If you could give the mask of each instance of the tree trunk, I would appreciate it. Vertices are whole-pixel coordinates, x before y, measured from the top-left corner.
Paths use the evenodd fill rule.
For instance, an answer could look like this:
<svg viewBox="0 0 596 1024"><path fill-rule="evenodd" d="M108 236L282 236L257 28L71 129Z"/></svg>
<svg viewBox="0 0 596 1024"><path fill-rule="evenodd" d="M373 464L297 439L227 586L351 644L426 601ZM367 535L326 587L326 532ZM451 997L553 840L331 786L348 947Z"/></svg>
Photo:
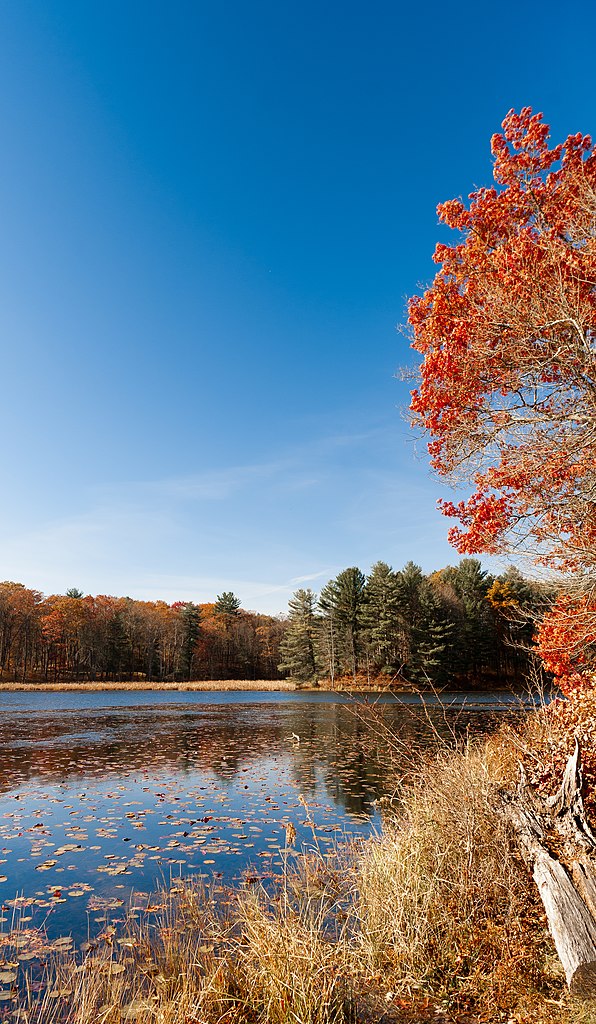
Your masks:
<svg viewBox="0 0 596 1024"><path fill-rule="evenodd" d="M572 994L583 996L596 996L596 862L596 840L586 820L581 795L580 745L576 742L574 754L569 759L559 793L545 804L540 803L527 785L524 772L516 796L506 798L507 815L513 826L522 854L532 873L545 909L550 930ZM549 848L549 835L554 837L568 867Z"/></svg>

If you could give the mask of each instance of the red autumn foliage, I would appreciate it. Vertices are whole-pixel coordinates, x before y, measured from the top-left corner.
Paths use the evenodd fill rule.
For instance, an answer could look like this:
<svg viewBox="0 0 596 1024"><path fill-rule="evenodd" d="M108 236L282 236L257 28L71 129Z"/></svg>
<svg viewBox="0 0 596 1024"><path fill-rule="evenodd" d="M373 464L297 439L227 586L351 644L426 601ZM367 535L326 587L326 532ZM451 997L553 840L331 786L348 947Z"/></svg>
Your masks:
<svg viewBox="0 0 596 1024"><path fill-rule="evenodd" d="M553 796L558 789L570 754L577 738L580 745L583 781L583 798L592 822L596 819L596 686L584 678L581 687L571 689L566 700L555 699L532 719L531 727L538 730L538 736L527 735L523 730L529 725L522 726L522 758L529 782L544 797Z"/></svg>
<svg viewBox="0 0 596 1024"><path fill-rule="evenodd" d="M552 149L542 116L525 107L519 114L511 111L503 121L503 132L492 137L495 186L472 192L467 205L456 199L438 206L440 220L461 234L456 245L438 245L433 258L441 266L430 289L410 301L409 314L414 348L424 356L420 385L412 394L413 421L431 435L429 450L435 471L450 480L470 482L474 490L464 501L442 503L442 511L460 522L449 531L449 539L461 553L500 552L522 547L540 563L567 573L582 574L583 594L556 608L538 638L545 662L563 681L588 669L591 657L580 658L580 639L588 652L596 633L596 600L589 597L596 574L596 151L590 138L577 133Z"/></svg>
<svg viewBox="0 0 596 1024"><path fill-rule="evenodd" d="M536 646L546 669L554 675L560 686L567 695L581 686L585 686L593 664L593 653L596 646L596 609L586 597L574 597L568 594L561 594L537 630Z"/></svg>

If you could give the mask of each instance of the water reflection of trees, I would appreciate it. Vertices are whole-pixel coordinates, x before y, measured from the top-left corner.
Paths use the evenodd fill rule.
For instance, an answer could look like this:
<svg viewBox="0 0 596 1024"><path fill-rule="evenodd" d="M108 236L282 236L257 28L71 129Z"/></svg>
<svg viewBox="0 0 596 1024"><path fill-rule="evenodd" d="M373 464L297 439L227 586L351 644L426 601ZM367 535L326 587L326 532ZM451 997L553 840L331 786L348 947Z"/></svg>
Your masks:
<svg viewBox="0 0 596 1024"><path fill-rule="evenodd" d="M275 705L214 706L201 708L103 710L78 713L29 714L26 719L6 714L0 724L0 742L4 751L0 768L0 792L7 792L28 781L37 780L52 784L120 775L154 776L156 772L189 774L203 771L215 774L225 788L241 771L252 770L275 755L288 770L299 791L309 799L322 783L329 797L351 814L370 814L372 802L392 789L401 766L414 765L421 750L442 736L448 740L470 728L487 727L486 715L466 715L457 722L455 714L385 705L372 709L333 703L286 702Z"/></svg>

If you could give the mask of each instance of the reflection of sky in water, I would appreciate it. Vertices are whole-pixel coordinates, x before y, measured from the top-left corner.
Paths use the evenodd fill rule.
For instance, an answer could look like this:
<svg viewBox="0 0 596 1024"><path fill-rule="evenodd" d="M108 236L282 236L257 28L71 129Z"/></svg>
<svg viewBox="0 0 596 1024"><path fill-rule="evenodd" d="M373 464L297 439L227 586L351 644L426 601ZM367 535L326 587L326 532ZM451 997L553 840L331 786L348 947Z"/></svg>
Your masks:
<svg viewBox="0 0 596 1024"><path fill-rule="evenodd" d="M3 694L0 718L0 897L11 905L16 893L34 901L27 910L36 925L47 916L50 932L71 931L80 937L87 929L87 913L94 921L99 898L127 896L131 890L149 890L173 877L196 875L228 882L246 873L263 878L281 866L287 822L297 827L297 849L317 846L324 853L338 841L366 835L378 824L374 801L388 790L390 757L385 726L409 752L428 743L433 713L387 701L374 720L331 695L150 693L25 693ZM486 727L491 701L485 700L485 710L461 713L460 702L447 713L436 711L434 726L439 730Z"/></svg>

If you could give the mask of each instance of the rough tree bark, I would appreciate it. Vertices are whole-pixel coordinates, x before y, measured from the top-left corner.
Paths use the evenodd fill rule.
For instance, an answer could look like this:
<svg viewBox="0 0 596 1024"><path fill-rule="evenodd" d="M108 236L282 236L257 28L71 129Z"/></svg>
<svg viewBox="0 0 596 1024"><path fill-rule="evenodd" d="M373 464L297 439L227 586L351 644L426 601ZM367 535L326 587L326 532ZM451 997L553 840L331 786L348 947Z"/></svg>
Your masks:
<svg viewBox="0 0 596 1024"><path fill-rule="evenodd" d="M505 797L506 813L513 826L522 854L532 873L545 909L549 926L571 993L582 996L596 996L596 839L586 820L581 793L580 744L576 741L575 749L567 764L560 789L556 796L542 804L528 786L523 768L517 794Z"/></svg>

